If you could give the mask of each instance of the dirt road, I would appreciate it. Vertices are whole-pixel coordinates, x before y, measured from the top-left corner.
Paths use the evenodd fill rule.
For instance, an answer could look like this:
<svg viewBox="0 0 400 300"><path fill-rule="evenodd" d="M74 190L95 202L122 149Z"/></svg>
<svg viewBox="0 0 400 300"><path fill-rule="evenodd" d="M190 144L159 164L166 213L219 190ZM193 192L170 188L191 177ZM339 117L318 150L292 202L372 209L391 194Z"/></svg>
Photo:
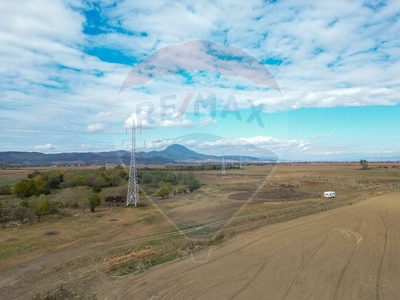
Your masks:
<svg viewBox="0 0 400 300"><path fill-rule="evenodd" d="M194 263L191 258L162 266L140 275L119 279L110 280L103 276L93 287L100 299L284 299L360 299L367 300L400 299L400 193L374 197L353 205L305 217L276 225L270 225L251 233L237 237L223 246L213 250L207 263Z"/></svg>
<svg viewBox="0 0 400 300"><path fill-rule="evenodd" d="M106 276L100 263L80 265L78 259L70 268L62 261L69 262L74 258L101 250L98 245L115 233L110 233L35 259L0 273L0 299L31 299L37 290L42 291L57 287L62 282L79 289L88 289L100 299L283 299L358 299L369 300L400 299L400 192L371 198L355 204L278 224L266 226L256 231L241 235L212 250L207 262L195 262L190 258L156 267L147 272L122 278ZM198 253L196 261L207 259L207 253ZM133 226L132 230L145 230L146 226L142 224Z"/></svg>

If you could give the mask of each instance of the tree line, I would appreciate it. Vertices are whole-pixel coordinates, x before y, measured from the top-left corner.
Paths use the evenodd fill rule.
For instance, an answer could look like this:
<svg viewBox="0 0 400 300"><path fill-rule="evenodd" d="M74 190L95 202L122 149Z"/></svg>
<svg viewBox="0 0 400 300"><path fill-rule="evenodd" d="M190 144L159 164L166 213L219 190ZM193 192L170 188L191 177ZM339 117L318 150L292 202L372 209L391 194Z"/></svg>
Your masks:
<svg viewBox="0 0 400 300"><path fill-rule="evenodd" d="M20 181L15 184L13 190L13 194L19 197L28 197L42 194L47 195L51 193L51 190L58 189L82 186L96 187L101 188L121 186L125 184L128 178L128 174L122 166L117 166L110 169L103 167L93 170L87 169L63 170L39 171L35 171L27 176L28 178Z"/></svg>
<svg viewBox="0 0 400 300"><path fill-rule="evenodd" d="M152 170L147 169L138 171L138 178L139 184L141 184L145 191L152 193L153 191L158 196L163 198L169 196L172 192L175 195L190 192L190 193L200 188L200 184L199 180L195 178L194 172L186 172L188 173L178 172L176 173L170 170L165 171L160 169Z"/></svg>
<svg viewBox="0 0 400 300"><path fill-rule="evenodd" d="M84 214L86 208L93 212L103 201L110 206L114 205L117 206L126 202L126 193L128 174L123 167L118 166L110 169L101 168L95 169L87 169L35 171L15 184L13 189L7 187L3 188L8 195L11 192L22 199L17 206L13 208L12 212L15 218L21 221L28 220L30 223L36 219L40 222L45 215L52 214L56 214L63 215L69 211L64 209L72 208L74 209L81 208ZM138 180L144 191L162 198L169 197L170 194L178 195L193 192L200 188L201 184L195 176L194 172L175 172L170 170L156 169L152 170L146 169L138 170ZM64 198L58 198L59 193L50 199L48 195L54 190L69 188L69 190ZM2 212L0 203L0 214Z"/></svg>
<svg viewBox="0 0 400 300"><path fill-rule="evenodd" d="M165 167L170 170L181 171L196 171L207 170L205 171L214 170L221 170L223 165L219 164L209 164L189 165L174 165L170 164ZM233 164L229 164L231 163L226 164L226 169L240 169L240 165L237 161Z"/></svg>

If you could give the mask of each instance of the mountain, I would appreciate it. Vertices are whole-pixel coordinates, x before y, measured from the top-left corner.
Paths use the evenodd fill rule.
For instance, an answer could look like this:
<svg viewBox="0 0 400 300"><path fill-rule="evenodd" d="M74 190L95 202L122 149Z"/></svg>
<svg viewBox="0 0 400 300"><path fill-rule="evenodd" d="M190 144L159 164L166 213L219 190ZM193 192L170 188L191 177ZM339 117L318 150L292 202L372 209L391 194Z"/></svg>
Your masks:
<svg viewBox="0 0 400 300"><path fill-rule="evenodd" d="M127 151L111 151L109 152L67 153L47 154L36 152L0 152L0 163L4 163L8 165L57 165L64 164L68 165L77 164L96 164L100 165L109 164L124 164L129 165L131 153ZM178 144L174 144L161 151L140 152L136 153L136 161L140 164L156 164L179 163L214 162L221 162L222 156L217 156L202 154L198 153ZM240 161L241 158L243 162L257 162L275 159L263 159L247 156L228 156L224 156L226 161Z"/></svg>

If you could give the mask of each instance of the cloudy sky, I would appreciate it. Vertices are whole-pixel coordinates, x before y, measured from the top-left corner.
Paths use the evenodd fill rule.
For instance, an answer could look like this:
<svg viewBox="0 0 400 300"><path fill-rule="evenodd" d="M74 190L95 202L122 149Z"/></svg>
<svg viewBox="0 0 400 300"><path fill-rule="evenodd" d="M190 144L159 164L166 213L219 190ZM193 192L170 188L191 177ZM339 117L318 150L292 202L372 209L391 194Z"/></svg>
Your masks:
<svg viewBox="0 0 400 300"><path fill-rule="evenodd" d="M400 1L394 1L174 1L95 1L19 0L21 1L0 1L0 151L81 152L129 149L129 136L125 131L134 121L138 126L137 145L140 151L160 150L173 143L180 143L199 152L217 154L234 152L251 155L273 152L281 159L316 160L337 160L400 157L400 71Z"/></svg>

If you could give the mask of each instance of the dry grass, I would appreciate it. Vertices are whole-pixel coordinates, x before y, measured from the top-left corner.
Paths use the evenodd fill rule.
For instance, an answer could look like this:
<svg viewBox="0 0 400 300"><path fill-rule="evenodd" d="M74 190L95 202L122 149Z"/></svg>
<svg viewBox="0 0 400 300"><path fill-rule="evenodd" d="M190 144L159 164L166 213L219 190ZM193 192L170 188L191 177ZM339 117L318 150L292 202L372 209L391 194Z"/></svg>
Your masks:
<svg viewBox="0 0 400 300"><path fill-rule="evenodd" d="M70 217L48 216L40 223L36 222L31 225L26 223L21 226L6 228L1 228L0 243L0 260L3 262L0 267L0 271L6 269L14 265L54 251L98 237L117 230L117 233L111 235L101 242L106 244L118 240L124 240L124 236L119 235L123 232L118 232L118 229L130 227L149 217L154 212L149 207L138 210L131 207L121 207L119 208L101 208L92 213L87 210L85 214ZM55 235L49 235L48 232L59 232Z"/></svg>
<svg viewBox="0 0 400 300"><path fill-rule="evenodd" d="M218 243L224 239L223 235L230 236L237 233L275 222L280 222L320 211L351 204L375 194L397 191L400 189L400 168L379 168L379 165L371 165L372 169L365 171L359 170L359 165L345 165L281 165L274 168L257 166L245 166L244 170L228 170L226 176L221 176L220 171L196 171L196 176L203 185L199 190L193 193L164 199L142 197L141 202L148 205L139 208L111 207L103 207L94 212L69 217L49 216L42 222L10 228L0 228L0 249L1 271L60 249L67 251L71 245L82 245L80 252L71 256L91 255L95 252L101 253L102 263L106 263L108 270L118 274L131 274L190 253L208 245ZM287 189L290 185L300 192L322 195L325 190L335 190L338 196L333 199L326 199L322 197L283 202L259 202L228 199L229 195L240 192L254 192L271 189ZM179 227L191 240L173 235ZM15 176L25 176L33 170L21 170L21 172L9 172ZM50 231L59 233L55 235L45 235ZM3 172L1 178L7 178L7 172ZM164 239L155 236L165 233ZM145 245L140 241L147 237ZM159 207L154 209L152 202ZM231 219L230 225L224 225Z"/></svg>

